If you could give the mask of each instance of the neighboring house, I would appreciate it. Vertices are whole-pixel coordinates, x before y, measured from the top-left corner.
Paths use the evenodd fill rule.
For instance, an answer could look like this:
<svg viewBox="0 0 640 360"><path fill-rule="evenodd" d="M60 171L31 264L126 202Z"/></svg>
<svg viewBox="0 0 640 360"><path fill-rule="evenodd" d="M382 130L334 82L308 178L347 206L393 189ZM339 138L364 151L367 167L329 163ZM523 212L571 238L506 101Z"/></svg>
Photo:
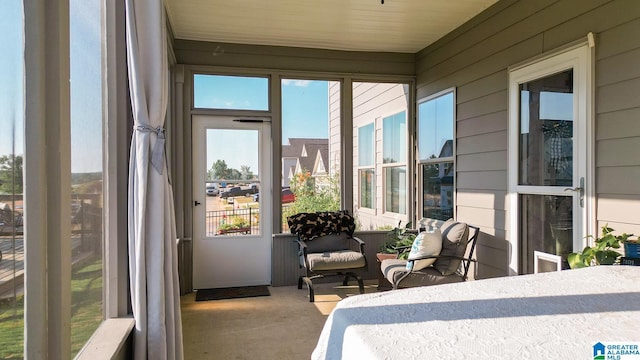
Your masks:
<svg viewBox="0 0 640 360"><path fill-rule="evenodd" d="M327 160L328 162L328 139L289 138L289 145L282 145L282 151L283 187L290 186L292 180L295 175L300 173L309 172L317 187L325 182L329 174Z"/></svg>

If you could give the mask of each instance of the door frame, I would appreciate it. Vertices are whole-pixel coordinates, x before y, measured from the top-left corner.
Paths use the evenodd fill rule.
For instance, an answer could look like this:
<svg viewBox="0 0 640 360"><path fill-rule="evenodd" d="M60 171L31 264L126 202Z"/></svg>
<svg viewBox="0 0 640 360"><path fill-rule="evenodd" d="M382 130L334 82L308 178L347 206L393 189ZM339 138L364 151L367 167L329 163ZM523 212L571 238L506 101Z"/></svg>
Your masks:
<svg viewBox="0 0 640 360"><path fill-rule="evenodd" d="M260 274L246 281L226 281L218 282L213 285L202 286L203 279L198 279L197 273L202 263L196 258L203 249L200 240L207 238L204 223L198 223L204 220L198 213L202 209L206 210L206 204L205 185L197 171L199 162L203 160L201 154L198 149L206 145L206 129L210 128L221 129L246 129L259 131L259 166L258 171L260 179L260 213L267 214L272 214L272 196L271 137L271 118L267 116L199 115L192 114L192 181L193 201L191 205L193 210L192 223L192 251L193 255L191 264L193 289L213 287L222 287L264 285L271 285L272 237L273 220L264 218L260 218L260 233L256 235L251 235L208 237L220 245L229 247L225 242L235 241L241 248L233 252L240 254L238 262L241 271L252 271ZM197 200L203 205L194 205ZM259 248L251 247L251 242ZM203 172L207 170L205 165ZM227 271L231 269L224 267ZM223 261L231 258L227 257Z"/></svg>
<svg viewBox="0 0 640 360"><path fill-rule="evenodd" d="M580 186L580 177L584 177L584 204L580 206L579 195L573 194L574 209L582 209L582 211L574 211L573 220L574 226L573 243L574 251L583 248L587 242L585 236L595 232L594 168L593 112L594 103L593 94L593 49L585 42L546 55L508 69L508 112L509 116L508 129L508 196L509 208L507 218L508 224L507 228L509 247L509 275L518 275L520 271L520 252L519 197L521 193L527 194L554 195L544 191L545 187L523 186L518 185L519 153L519 119L520 105L519 84L544 77L569 69L574 68L574 111L577 127L578 139L574 139L573 155L574 161L573 187Z"/></svg>

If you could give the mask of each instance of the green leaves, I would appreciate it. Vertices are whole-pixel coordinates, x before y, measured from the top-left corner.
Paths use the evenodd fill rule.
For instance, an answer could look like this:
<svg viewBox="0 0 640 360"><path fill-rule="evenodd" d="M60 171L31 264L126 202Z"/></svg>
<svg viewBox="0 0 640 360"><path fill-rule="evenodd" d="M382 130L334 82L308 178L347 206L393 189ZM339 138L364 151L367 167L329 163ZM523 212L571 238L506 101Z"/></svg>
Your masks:
<svg viewBox="0 0 640 360"><path fill-rule="evenodd" d="M593 247L587 246L579 253L570 253L567 259L570 267L574 269L597 265L611 265L615 263L617 259L622 254L612 249L619 249L621 246L632 234L624 233L620 235L613 235L614 230L606 225L602 227L602 233L599 238L595 238L591 235L586 238L593 238L595 243Z"/></svg>

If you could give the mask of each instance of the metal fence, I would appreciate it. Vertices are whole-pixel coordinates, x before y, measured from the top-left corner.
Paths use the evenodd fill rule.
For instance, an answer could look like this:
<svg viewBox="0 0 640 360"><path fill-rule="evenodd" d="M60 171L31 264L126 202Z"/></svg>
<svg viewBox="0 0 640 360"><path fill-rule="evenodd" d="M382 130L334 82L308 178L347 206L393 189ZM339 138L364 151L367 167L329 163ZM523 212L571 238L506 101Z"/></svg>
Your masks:
<svg viewBox="0 0 640 360"><path fill-rule="evenodd" d="M259 234L259 209L246 208L248 209L239 209L212 211L206 211L206 216L205 220L207 237L219 235L236 234L244 235Z"/></svg>

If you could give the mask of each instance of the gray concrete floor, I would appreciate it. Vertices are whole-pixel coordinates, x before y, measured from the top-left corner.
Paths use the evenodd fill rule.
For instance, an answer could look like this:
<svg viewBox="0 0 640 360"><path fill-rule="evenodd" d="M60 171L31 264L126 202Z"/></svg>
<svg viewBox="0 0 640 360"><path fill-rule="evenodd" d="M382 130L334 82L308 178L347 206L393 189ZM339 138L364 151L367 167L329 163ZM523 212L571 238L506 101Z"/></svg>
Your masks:
<svg viewBox="0 0 640 360"><path fill-rule="evenodd" d="M202 359L251 359L268 360L309 359L327 317L340 299L359 294L357 286L343 286L337 283L316 285L315 303L309 303L307 289L298 290L297 286L277 287L269 287L272 296L237 299L195 302L195 292L184 296L181 299L185 359L191 360ZM365 293L376 292L377 282L366 282Z"/></svg>

